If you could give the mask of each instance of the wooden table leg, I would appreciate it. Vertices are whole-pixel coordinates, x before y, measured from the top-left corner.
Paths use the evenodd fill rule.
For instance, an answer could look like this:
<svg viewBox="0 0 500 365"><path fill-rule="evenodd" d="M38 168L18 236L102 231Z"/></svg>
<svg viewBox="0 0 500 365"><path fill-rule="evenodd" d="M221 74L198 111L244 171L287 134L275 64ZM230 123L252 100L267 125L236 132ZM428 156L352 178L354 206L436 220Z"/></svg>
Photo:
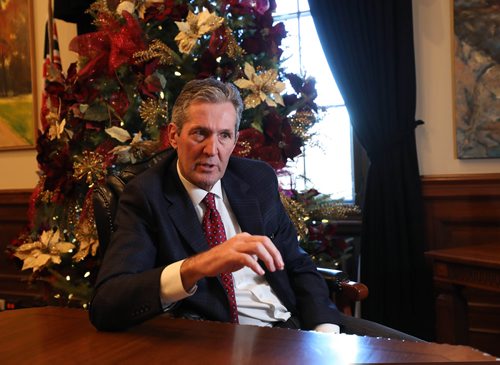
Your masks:
<svg viewBox="0 0 500 365"><path fill-rule="evenodd" d="M467 303L461 292L461 287L454 285L440 285L439 291L436 301L436 338L439 343L460 344L468 344L468 330L467 307Z"/></svg>

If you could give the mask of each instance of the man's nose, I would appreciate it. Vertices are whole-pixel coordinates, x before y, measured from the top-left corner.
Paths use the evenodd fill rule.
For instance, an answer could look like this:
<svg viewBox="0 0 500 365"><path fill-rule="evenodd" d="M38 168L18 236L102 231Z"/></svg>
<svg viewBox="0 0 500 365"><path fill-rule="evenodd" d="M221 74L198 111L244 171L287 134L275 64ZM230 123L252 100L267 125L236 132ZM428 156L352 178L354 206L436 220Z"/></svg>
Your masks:
<svg viewBox="0 0 500 365"><path fill-rule="evenodd" d="M216 137L214 136L216 135L211 135L210 137L206 138L204 148L204 152L209 155L213 155L217 154L218 142Z"/></svg>

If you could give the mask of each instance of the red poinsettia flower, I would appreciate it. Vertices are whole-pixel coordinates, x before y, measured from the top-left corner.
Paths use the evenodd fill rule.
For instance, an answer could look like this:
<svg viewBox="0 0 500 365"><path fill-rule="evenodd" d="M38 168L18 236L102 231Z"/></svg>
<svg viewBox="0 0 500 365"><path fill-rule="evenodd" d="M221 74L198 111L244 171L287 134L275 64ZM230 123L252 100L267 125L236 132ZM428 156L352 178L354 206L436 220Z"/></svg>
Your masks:
<svg viewBox="0 0 500 365"><path fill-rule="evenodd" d="M276 170L283 169L286 165L286 161L284 160L282 151L279 147L274 144L270 144L263 146L258 149L252 151L249 157L261 160L266 162L272 166Z"/></svg>
<svg viewBox="0 0 500 365"><path fill-rule="evenodd" d="M298 100L298 98L296 94L286 94L282 96L285 106L285 107L289 107L294 105Z"/></svg>
<svg viewBox="0 0 500 365"><path fill-rule="evenodd" d="M316 85L316 80L313 78L302 79L304 78L292 73L288 73L285 75L288 79L292 87L296 93L301 95L301 97L304 101L304 108L306 106L315 111L317 111L318 108L314 100L317 96Z"/></svg>
<svg viewBox="0 0 500 365"><path fill-rule="evenodd" d="M108 66L108 62L107 62L110 50L110 40L105 31L100 31L98 32L83 34L74 38L69 45L69 50L78 53L80 57L86 59L87 63L82 67L78 73L78 76L82 78L91 78L100 74L109 74Z"/></svg>
<svg viewBox="0 0 500 365"><path fill-rule="evenodd" d="M221 56L226 52L229 43L229 39L226 35L226 26L222 25L212 32L209 43L208 51L212 54L214 58Z"/></svg>
<svg viewBox="0 0 500 365"><path fill-rule="evenodd" d="M278 141L282 139L281 135L282 133L282 127L283 123L286 118L279 114L276 109L270 109L270 111L265 117L263 121L265 135L269 137L271 140Z"/></svg>
<svg viewBox="0 0 500 365"><path fill-rule="evenodd" d="M196 63L198 71L196 77L201 79L210 77L214 75L216 70L219 65L216 60L213 54L209 51L205 51L197 61Z"/></svg>
<svg viewBox="0 0 500 365"><path fill-rule="evenodd" d="M50 191L61 191L61 193L70 190L71 183L69 182L69 178L73 170L69 152L69 147L66 143L62 147L56 143L50 141L45 132L38 138L37 145L37 160L40 170L44 173L45 177L44 185L43 189Z"/></svg>
<svg viewBox="0 0 500 365"><path fill-rule="evenodd" d="M276 110L272 110L264 119L264 131L270 142L278 146L281 150L285 160L288 159L292 159L300 154L303 141L301 138L293 134L292 130L287 118L279 114Z"/></svg>
<svg viewBox="0 0 500 365"><path fill-rule="evenodd" d="M109 60L110 69L114 72L119 67L124 64L129 64L134 53L145 49L145 43L143 39L143 32L136 18L127 12L123 11L122 15L125 20L125 23L118 31L110 32L109 37L111 45Z"/></svg>
<svg viewBox="0 0 500 365"><path fill-rule="evenodd" d="M265 143L265 139L263 134L255 128L247 128L239 131L238 141L236 146L233 152L233 154L240 156L247 156L253 153L251 152L258 149Z"/></svg>
<svg viewBox="0 0 500 365"><path fill-rule="evenodd" d="M130 105L128 98L126 94L123 90L119 90L119 91L112 93L110 97L109 98L109 104L114 110L118 115L123 116L127 111Z"/></svg>
<svg viewBox="0 0 500 365"><path fill-rule="evenodd" d="M233 15L246 15L254 13L260 14L264 14L265 12L269 11L270 7L270 0L225 0L221 2L221 8L223 14L229 9Z"/></svg>

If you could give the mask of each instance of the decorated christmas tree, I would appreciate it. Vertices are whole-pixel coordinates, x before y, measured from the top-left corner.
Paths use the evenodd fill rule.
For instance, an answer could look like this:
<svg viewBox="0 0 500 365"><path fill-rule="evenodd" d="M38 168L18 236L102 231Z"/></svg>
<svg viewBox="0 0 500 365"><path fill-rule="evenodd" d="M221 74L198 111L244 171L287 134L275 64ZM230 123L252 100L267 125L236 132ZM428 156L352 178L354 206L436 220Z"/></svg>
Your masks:
<svg viewBox="0 0 500 365"><path fill-rule="evenodd" d="M191 79L211 77L232 82L239 88L245 104L238 143L234 154L266 161L279 173L286 167L287 161L299 155L308 135L309 128L316 122L318 109L314 101L316 93L314 80L286 73L280 68L281 42L286 35L284 25L273 21L274 0L237 0L197 1L153 0L115 1L97 0L88 10L94 19L97 31L77 36L70 43L70 50L78 53L78 64L72 64L65 73L54 61L47 64L44 100L41 116L42 127L37 143L37 155L40 179L32 195L29 214L30 225L11 246L12 254L23 262L22 270L32 270L32 279L47 283L47 301L65 304L71 302L87 306L99 265L97 250L99 244L93 214L91 195L94 188L110 174L168 147L165 132L172 105L184 84ZM304 219L308 213L297 194L283 194L283 199L301 234L306 237L307 230ZM287 92L286 84L294 92Z"/></svg>

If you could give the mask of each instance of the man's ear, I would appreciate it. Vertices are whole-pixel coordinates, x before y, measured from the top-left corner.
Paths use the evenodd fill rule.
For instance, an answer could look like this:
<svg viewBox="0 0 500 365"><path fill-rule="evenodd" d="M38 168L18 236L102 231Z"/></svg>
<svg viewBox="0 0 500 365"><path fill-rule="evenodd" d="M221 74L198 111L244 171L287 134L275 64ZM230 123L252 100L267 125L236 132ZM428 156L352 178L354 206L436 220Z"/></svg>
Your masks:
<svg viewBox="0 0 500 365"><path fill-rule="evenodd" d="M178 134L177 131L177 127L174 123L170 123L167 127L167 133L170 145L175 149L177 148L177 138Z"/></svg>
<svg viewBox="0 0 500 365"><path fill-rule="evenodd" d="M235 137L235 144L234 142L235 146L237 142L239 137L239 132L240 131L236 132Z"/></svg>

